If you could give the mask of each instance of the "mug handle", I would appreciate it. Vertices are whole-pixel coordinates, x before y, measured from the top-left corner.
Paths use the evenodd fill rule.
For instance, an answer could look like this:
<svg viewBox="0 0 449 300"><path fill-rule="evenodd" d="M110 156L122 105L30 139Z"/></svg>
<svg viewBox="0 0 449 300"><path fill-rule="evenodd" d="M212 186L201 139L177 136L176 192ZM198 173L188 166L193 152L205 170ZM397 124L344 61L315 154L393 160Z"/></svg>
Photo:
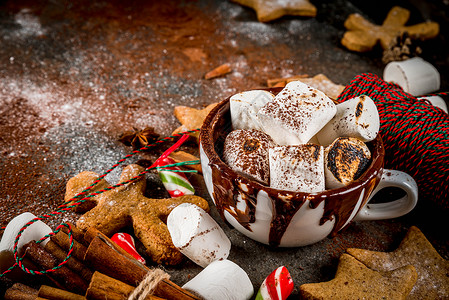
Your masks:
<svg viewBox="0 0 449 300"><path fill-rule="evenodd" d="M414 179L406 173L401 171L384 169L380 182L371 194L365 206L360 209L354 219L356 221L389 219L399 217L404 215L411 211L416 206L418 198L418 188ZM397 187L405 191L406 195L402 198L385 203L374 203L370 204L369 202L377 192L386 187Z"/></svg>

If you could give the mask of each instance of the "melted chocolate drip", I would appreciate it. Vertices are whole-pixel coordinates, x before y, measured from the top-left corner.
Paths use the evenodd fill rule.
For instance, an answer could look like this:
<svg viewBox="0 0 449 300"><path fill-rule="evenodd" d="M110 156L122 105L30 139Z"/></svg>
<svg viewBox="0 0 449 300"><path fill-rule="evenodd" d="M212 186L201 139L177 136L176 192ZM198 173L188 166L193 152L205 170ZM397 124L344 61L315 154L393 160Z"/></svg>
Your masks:
<svg viewBox="0 0 449 300"><path fill-rule="evenodd" d="M251 223L256 222L255 213L257 202L257 196L260 191L265 191L272 201L273 215L270 226L269 239L269 245L278 246L285 232L293 217L306 201L310 201L309 206L315 210L324 200L324 214L320 221L320 225L335 218L335 225L330 235L334 236L347 222L359 199L363 189L365 189L361 208L365 205L372 191L378 183L382 175L384 152L380 135L373 141L367 144L371 151L372 157L369 168L356 180L345 187L311 194L307 193L282 191L265 186L230 169L222 160L223 146L226 135L232 130L228 98L219 103L211 112L204 121L200 136L203 148L210 161L208 165L212 168L213 184L213 195L217 209L225 221L224 212L227 211L245 228L251 232ZM246 205L245 212L237 209L237 198L239 194ZM267 90L275 94L279 93L280 88L269 89Z"/></svg>

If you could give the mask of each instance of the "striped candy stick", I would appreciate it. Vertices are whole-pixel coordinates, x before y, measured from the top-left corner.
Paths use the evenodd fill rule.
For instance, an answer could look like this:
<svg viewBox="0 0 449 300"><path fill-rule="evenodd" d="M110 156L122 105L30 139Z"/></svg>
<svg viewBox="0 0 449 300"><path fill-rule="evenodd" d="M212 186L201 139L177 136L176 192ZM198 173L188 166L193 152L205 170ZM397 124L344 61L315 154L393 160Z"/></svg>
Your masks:
<svg viewBox="0 0 449 300"><path fill-rule="evenodd" d="M144 258L137 252L135 245L134 239L130 234L126 233L115 233L110 239L114 242L124 250L134 257L136 259L143 264L147 264Z"/></svg>
<svg viewBox="0 0 449 300"><path fill-rule="evenodd" d="M293 290L294 284L289 272L286 267L282 266L272 272L263 282L256 296L255 300L286 300Z"/></svg>
<svg viewBox="0 0 449 300"><path fill-rule="evenodd" d="M190 183L185 175L181 172L173 172L168 170L182 170L178 167L168 167L163 170L158 169L158 173L161 179L164 186L169 193L171 197L177 197L185 195L194 195L195 191L194 187ZM168 157L157 161L159 162L158 166L163 166L177 163L172 159Z"/></svg>
<svg viewBox="0 0 449 300"><path fill-rule="evenodd" d="M195 192L194 187L190 183L185 175L181 171L179 167L174 166L172 167L168 167L163 170L157 169L160 177L164 186L169 193L171 197L177 197L185 195L193 195ZM171 147L164 152L156 161L153 166L157 167L161 167L169 165L177 163L172 159L168 157L171 153L181 146L182 144L189 136L185 134Z"/></svg>

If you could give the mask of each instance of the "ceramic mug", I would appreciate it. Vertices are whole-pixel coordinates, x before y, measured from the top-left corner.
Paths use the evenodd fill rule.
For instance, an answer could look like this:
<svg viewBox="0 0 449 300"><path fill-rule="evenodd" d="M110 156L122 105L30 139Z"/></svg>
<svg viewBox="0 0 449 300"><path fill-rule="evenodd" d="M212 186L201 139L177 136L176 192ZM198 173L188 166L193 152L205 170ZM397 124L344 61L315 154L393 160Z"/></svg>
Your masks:
<svg viewBox="0 0 449 300"><path fill-rule="evenodd" d="M409 175L398 170L384 170L384 149L380 134L374 141L367 143L372 153L372 160L366 171L356 180L344 187L316 193L293 192L274 189L263 185L230 169L222 158L225 137L232 130L228 98L219 103L207 116L202 126L200 134L200 155L204 179L209 193L222 218L239 231L250 238L262 243L274 246L287 247L303 246L315 243L328 236L332 236L348 225L353 220L376 220L394 218L407 214L415 207L418 197L416 181ZM407 194L400 199L384 203L368 203L380 189L390 186L400 187ZM282 89L269 89L274 95Z"/></svg>

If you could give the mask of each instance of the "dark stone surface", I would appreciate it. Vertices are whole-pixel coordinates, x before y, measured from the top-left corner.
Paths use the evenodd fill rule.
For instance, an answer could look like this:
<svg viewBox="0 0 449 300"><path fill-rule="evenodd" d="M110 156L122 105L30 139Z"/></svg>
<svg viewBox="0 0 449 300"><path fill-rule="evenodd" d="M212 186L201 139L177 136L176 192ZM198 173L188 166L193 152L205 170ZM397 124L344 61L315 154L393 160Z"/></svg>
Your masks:
<svg viewBox="0 0 449 300"><path fill-rule="evenodd" d="M311 1L319 8L316 18L285 17L267 24L258 23L252 10L227 1L75 1L0 1L0 226L5 226L17 214L28 211L37 215L53 211L63 200L67 180L81 171L90 170L102 173L131 150L117 141L121 133L134 127L141 129L152 125L160 135L168 135L180 125L173 115L173 107L180 105L200 108L243 90L266 86L267 79L303 74L314 75L322 73L336 83L347 84L357 74L369 72L382 76L383 66L380 47L363 54L348 51L339 42L345 30L343 24L349 14L358 12L377 24L381 24L391 6L398 4L411 10L410 25L430 19L440 23L441 35L423 44L423 57L437 67L441 74L441 91L449 91L448 16L448 1ZM247 271L256 291L267 274L280 265L287 266L295 282L295 295L302 283L325 281L333 278L340 255L350 246L388 252L395 249L411 225L417 225L444 258L449 258L449 246L444 213L420 199L418 207L409 215L393 220L353 223L337 236L306 247L286 249L273 249L250 240L225 224L212 205L211 215L222 225L232 242L231 259ZM201 268L186 260L181 266L166 268L174 282L181 285L200 272ZM206 72L223 63L229 63L234 71L224 77L211 80L203 79ZM167 196L156 174L149 174L147 195L154 197ZM78 216L68 211L65 215L52 217L47 223L54 228L61 222L75 221ZM209 199L201 177L192 175L198 194ZM154 160L165 148L161 146L142 157ZM186 151L197 153L196 145L192 143L183 146ZM118 180L119 168L107 177L112 181ZM0 279L0 289L9 286L11 282Z"/></svg>

